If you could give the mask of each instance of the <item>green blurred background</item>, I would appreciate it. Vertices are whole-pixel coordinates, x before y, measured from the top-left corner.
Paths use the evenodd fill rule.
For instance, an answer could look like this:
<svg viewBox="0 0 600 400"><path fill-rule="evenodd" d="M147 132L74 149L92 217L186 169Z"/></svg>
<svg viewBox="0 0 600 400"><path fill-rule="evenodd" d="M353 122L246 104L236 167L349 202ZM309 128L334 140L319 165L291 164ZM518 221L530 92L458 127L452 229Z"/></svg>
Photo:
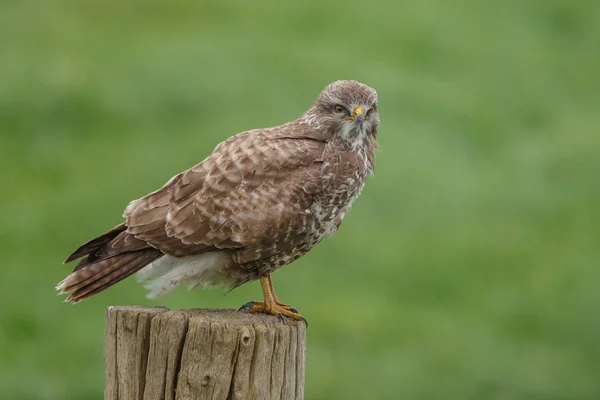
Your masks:
<svg viewBox="0 0 600 400"><path fill-rule="evenodd" d="M158 301L149 301L133 278L77 306L65 305L53 288L71 269L60 262L80 243L118 223L127 202L159 187L171 176L203 159L218 142L241 130L280 124L300 115L329 81L355 78L379 90L381 123L376 173L335 238L324 242L307 256L273 275L279 296L299 309L310 320L306 388L306 399L600 399L600 2L594 0L477 1L473 0L282 2L162 0L130 1L16 0L0 2L0 302L0 399L102 399L104 308L109 305L163 305L174 308L235 307L262 294L254 282L225 295L222 291L179 292Z"/></svg>

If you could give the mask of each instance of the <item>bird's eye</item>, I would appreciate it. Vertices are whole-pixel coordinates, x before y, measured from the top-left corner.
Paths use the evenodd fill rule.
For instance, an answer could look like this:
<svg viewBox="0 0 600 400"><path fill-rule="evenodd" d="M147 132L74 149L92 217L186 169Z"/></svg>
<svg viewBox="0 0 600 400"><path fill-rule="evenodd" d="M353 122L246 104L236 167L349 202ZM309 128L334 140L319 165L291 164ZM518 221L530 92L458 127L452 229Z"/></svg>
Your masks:
<svg viewBox="0 0 600 400"><path fill-rule="evenodd" d="M371 115L375 110L374 107L372 107L367 111L367 115Z"/></svg>
<svg viewBox="0 0 600 400"><path fill-rule="evenodd" d="M343 106L339 105L335 105L334 107L334 111L339 114L340 113L344 112L345 108Z"/></svg>

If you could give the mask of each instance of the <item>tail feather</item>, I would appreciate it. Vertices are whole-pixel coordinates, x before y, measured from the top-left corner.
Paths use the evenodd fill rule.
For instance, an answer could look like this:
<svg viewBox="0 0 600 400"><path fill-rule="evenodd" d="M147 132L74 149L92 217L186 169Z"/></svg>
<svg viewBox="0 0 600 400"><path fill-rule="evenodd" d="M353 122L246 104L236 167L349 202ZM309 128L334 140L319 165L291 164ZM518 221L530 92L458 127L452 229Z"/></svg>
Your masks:
<svg viewBox="0 0 600 400"><path fill-rule="evenodd" d="M141 269L145 266L163 256L164 254L158 250L151 248L129 252L113 257L85 265L83 268L77 269L58 284L57 289L62 293L71 293L66 301L75 303L106 289Z"/></svg>
<svg viewBox="0 0 600 400"><path fill-rule="evenodd" d="M89 285L73 293L72 296L78 296L76 301L80 301L103 291L113 285L130 276L152 262L163 256L163 254L161 253L154 257L148 254L138 257L136 263L138 263L136 267L131 268L131 262L127 268L121 268L114 271L105 277L102 282L100 281L91 285ZM145 261L140 260L144 257Z"/></svg>
<svg viewBox="0 0 600 400"><path fill-rule="evenodd" d="M77 268L58 285L56 289L60 289L62 293L70 293L96 281L103 278L114 270L119 268L134 258L136 254L128 253L110 260L104 260L100 262L86 264L85 268ZM86 261L88 257L87 256L82 259L80 265Z"/></svg>
<svg viewBox="0 0 600 400"><path fill-rule="evenodd" d="M68 257L65 262L69 262L81 258L71 274L58 284L56 288L62 294L69 294L66 301L76 303L109 287L136 272L164 255L161 251L151 247L145 242L129 234L124 223L115 227L102 235L83 244Z"/></svg>
<svg viewBox="0 0 600 400"><path fill-rule="evenodd" d="M118 225L112 229L98 237L91 240L83 244L70 255L63 263L68 263L72 261L85 256L96 252L104 247L122 232L126 230L126 227L124 223Z"/></svg>

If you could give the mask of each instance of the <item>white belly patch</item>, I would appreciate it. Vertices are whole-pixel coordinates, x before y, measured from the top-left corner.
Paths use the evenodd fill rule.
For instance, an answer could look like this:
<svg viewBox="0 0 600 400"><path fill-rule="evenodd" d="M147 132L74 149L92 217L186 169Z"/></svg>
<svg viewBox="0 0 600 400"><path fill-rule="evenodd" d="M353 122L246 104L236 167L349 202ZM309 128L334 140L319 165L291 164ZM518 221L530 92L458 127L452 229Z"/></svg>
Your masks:
<svg viewBox="0 0 600 400"><path fill-rule="evenodd" d="M182 283L190 290L200 285L207 287L216 286L225 281L220 269L229 261L229 257L225 252L219 251L215 251L194 256L182 257L175 257L166 255L148 265L136 273L136 277L144 286L149 292L147 298L156 298L170 292Z"/></svg>

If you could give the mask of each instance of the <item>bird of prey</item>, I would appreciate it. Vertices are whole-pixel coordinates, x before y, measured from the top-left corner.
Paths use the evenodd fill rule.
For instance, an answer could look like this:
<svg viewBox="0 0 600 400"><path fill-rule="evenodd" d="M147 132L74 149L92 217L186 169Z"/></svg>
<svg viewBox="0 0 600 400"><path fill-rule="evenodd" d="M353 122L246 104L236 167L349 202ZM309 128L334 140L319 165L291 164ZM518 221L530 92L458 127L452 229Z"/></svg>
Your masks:
<svg viewBox="0 0 600 400"><path fill-rule="evenodd" d="M71 274L58 284L57 291L69 294L67 301L77 302L100 292L136 272L147 288L151 298L167 293L180 284L192 289L199 285L234 288L253 280L260 279L265 301L248 303L246 307L250 312L267 313L299 320L303 318L295 309L279 301L273 289L271 272L301 257L322 240L337 231L344 217L364 187L367 176L373 174L377 132L379 123L377 91L357 81L336 81L324 88L310 108L299 118L279 126L242 132L217 145L213 152L200 163L170 179L163 187L130 203L123 214L125 221L103 234L83 244L68 257L65 262L81 259Z"/></svg>

